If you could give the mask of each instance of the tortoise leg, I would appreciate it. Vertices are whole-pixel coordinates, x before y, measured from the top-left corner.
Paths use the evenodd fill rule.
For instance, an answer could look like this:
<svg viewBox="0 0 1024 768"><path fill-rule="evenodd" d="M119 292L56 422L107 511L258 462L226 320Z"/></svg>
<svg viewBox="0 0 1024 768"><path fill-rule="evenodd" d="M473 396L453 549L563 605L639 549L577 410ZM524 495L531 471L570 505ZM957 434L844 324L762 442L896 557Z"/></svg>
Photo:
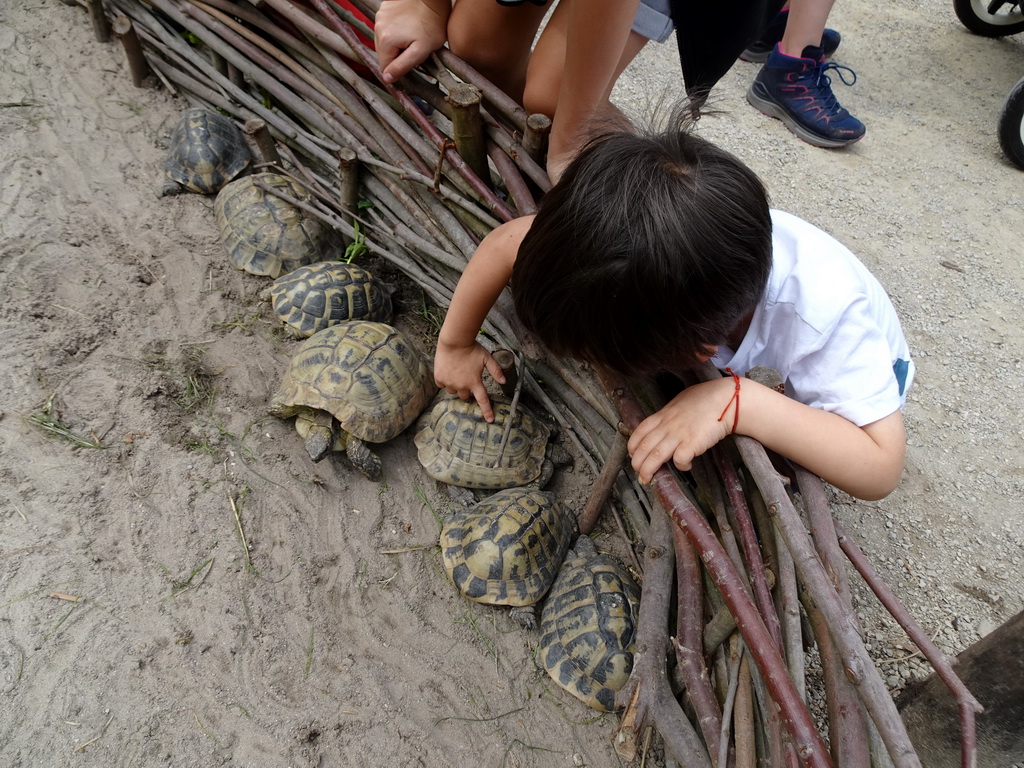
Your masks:
<svg viewBox="0 0 1024 768"><path fill-rule="evenodd" d="M450 499L457 504L463 507L470 507L477 503L477 497L471 489L452 485L446 483L446 489Z"/></svg>
<svg viewBox="0 0 1024 768"><path fill-rule="evenodd" d="M542 490L552 478L557 467L572 465L573 461L572 455L567 451L559 446L554 444L549 444L545 457L541 464L541 469L539 475L535 480L528 484L529 487L535 487Z"/></svg>
<svg viewBox="0 0 1024 768"><path fill-rule="evenodd" d="M531 630L536 629L537 625L536 618L536 614L534 605L512 607L510 616L525 628Z"/></svg>
<svg viewBox="0 0 1024 768"><path fill-rule="evenodd" d="M336 441L336 430L333 416L325 411L317 411L315 415L309 420L308 431L305 436L305 446L308 454L313 462L319 462L329 453Z"/></svg>
<svg viewBox="0 0 1024 768"><path fill-rule="evenodd" d="M164 182L160 192L159 197L180 195L188 191L184 186L170 179L166 179Z"/></svg>
<svg viewBox="0 0 1024 768"><path fill-rule="evenodd" d="M553 462L546 457L541 463L540 472L536 478L528 484L528 487L543 489L554 476L555 466Z"/></svg>
<svg viewBox="0 0 1024 768"><path fill-rule="evenodd" d="M372 481L379 482L383 476L381 461L377 455L370 451L365 442L351 435L347 435L346 444L346 454L353 465Z"/></svg>

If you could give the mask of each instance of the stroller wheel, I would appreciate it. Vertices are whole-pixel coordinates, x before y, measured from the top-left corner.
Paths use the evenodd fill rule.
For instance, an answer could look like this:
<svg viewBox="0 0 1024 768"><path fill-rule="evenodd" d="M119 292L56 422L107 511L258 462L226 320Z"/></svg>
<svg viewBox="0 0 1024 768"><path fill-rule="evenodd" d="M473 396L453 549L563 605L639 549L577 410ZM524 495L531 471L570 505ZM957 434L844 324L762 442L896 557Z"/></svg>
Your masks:
<svg viewBox="0 0 1024 768"><path fill-rule="evenodd" d="M953 0L954 12L965 27L976 34L991 37L1002 37L1024 31L1024 13L1020 0Z"/></svg>
<svg viewBox="0 0 1024 768"><path fill-rule="evenodd" d="M1024 78L1021 78L1010 92L1004 104L1000 114L998 132L1000 145L1007 157L1019 167L1024 169Z"/></svg>

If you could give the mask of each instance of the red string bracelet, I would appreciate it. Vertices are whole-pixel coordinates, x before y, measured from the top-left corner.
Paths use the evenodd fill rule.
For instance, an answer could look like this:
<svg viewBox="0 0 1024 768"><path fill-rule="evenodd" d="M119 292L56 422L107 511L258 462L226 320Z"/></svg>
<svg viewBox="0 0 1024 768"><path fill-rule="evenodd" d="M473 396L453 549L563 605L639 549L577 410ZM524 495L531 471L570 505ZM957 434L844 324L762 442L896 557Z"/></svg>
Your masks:
<svg viewBox="0 0 1024 768"><path fill-rule="evenodd" d="M728 367L724 370L732 376L735 383L735 388L733 393L718 419L720 423L725 416L730 406L735 402L735 407L733 423L731 433L734 434L738 424L741 378Z"/></svg>

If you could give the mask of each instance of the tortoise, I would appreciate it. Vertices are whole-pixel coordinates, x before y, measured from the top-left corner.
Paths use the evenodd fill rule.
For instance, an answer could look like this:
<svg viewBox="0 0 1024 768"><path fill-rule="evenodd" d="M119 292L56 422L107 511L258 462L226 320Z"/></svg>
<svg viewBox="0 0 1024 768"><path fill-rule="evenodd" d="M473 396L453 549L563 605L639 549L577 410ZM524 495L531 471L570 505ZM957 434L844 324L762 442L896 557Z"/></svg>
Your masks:
<svg viewBox="0 0 1024 768"><path fill-rule="evenodd" d="M511 400L503 396L491 396L495 419L491 424L484 420L480 407L474 400L465 401L443 392L419 419L414 440L420 462L430 476L439 481L463 488L493 490L529 485L543 487L552 475L555 463L567 463L569 458L564 452L548 442L553 430L521 404L517 404L506 445L501 449L506 423L511 411Z"/></svg>
<svg viewBox="0 0 1024 768"><path fill-rule="evenodd" d="M598 553L592 541L582 535L568 554L550 590L542 611L539 653L541 664L555 682L592 708L607 711L615 710L615 695L627 680L632 670L640 599L639 587L619 560L611 555Z"/></svg>
<svg viewBox="0 0 1024 768"><path fill-rule="evenodd" d="M785 395L785 384L778 370L764 366L755 366L747 371L744 376L780 393Z"/></svg>
<svg viewBox="0 0 1024 768"><path fill-rule="evenodd" d="M264 188L279 192L291 198L306 201L310 196L299 183L281 174L266 172L243 177L228 184L217 194L214 206L222 242L234 267L258 275L268 275L275 278L310 263L329 260L339 255L342 250L340 234L312 214Z"/></svg>
<svg viewBox="0 0 1024 768"><path fill-rule="evenodd" d="M528 629L536 628L534 606L549 589L565 556L578 533L575 517L560 504L554 494L531 488L513 488L500 490L471 507L451 514L440 533L441 556L444 568L461 594L470 600L484 604L512 606L512 616Z"/></svg>
<svg viewBox="0 0 1024 768"><path fill-rule="evenodd" d="M302 342L269 405L269 414L282 418L297 416L296 428L304 438L308 454L314 462L320 461L332 450L344 450L355 467L375 482L382 478L381 460L364 444L384 442L393 438L414 422L436 392L433 380L418 350L400 330L386 324L366 321L353 321L328 327Z"/></svg>
<svg viewBox="0 0 1024 768"><path fill-rule="evenodd" d="M190 191L202 194L213 194L245 171L251 163L251 154L238 127L227 117L202 108L193 108L185 111L173 129L169 147L164 163L165 180L160 196L175 195Z"/></svg>
<svg viewBox="0 0 1024 768"><path fill-rule="evenodd" d="M365 320L389 323L392 315L392 295L394 287L378 280L368 271L356 265L335 261L324 261L300 267L278 278L260 294L260 298L271 301L274 314L285 323L286 332L298 338L306 338L331 325L350 320Z"/></svg>

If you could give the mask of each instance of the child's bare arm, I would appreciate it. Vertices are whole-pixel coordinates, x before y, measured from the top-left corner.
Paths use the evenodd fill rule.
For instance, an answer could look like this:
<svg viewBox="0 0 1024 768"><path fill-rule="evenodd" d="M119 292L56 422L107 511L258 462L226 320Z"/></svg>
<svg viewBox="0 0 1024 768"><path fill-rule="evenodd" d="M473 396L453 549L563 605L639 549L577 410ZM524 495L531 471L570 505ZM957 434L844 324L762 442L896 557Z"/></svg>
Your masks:
<svg viewBox="0 0 1024 768"><path fill-rule="evenodd" d="M451 0L382 0L375 18L375 41L378 58L385 82L393 82L427 59L432 52L443 46L447 38L447 23L451 8Z"/></svg>
<svg viewBox="0 0 1024 768"><path fill-rule="evenodd" d="M509 280L519 246L532 221L532 217L522 217L502 225L495 229L482 241L459 280L438 339L434 370L436 384L463 399L476 398L487 421L493 421L493 410L481 379L485 368L498 383L505 381L500 367L492 357L477 341L477 335L488 312Z"/></svg>
<svg viewBox="0 0 1024 768"><path fill-rule="evenodd" d="M796 462L851 495L868 500L880 499L892 491L898 483L904 465L906 436L901 412L897 411L862 428L838 415L807 406L748 379L741 380L740 409L736 432L756 439L766 447ZM681 470L689 469L694 456L699 455L730 433L735 415L735 401L729 402L736 386L730 377L690 386L658 412L641 423L630 438L629 447L632 463L642 482L648 482L662 464L671 459Z"/></svg>

